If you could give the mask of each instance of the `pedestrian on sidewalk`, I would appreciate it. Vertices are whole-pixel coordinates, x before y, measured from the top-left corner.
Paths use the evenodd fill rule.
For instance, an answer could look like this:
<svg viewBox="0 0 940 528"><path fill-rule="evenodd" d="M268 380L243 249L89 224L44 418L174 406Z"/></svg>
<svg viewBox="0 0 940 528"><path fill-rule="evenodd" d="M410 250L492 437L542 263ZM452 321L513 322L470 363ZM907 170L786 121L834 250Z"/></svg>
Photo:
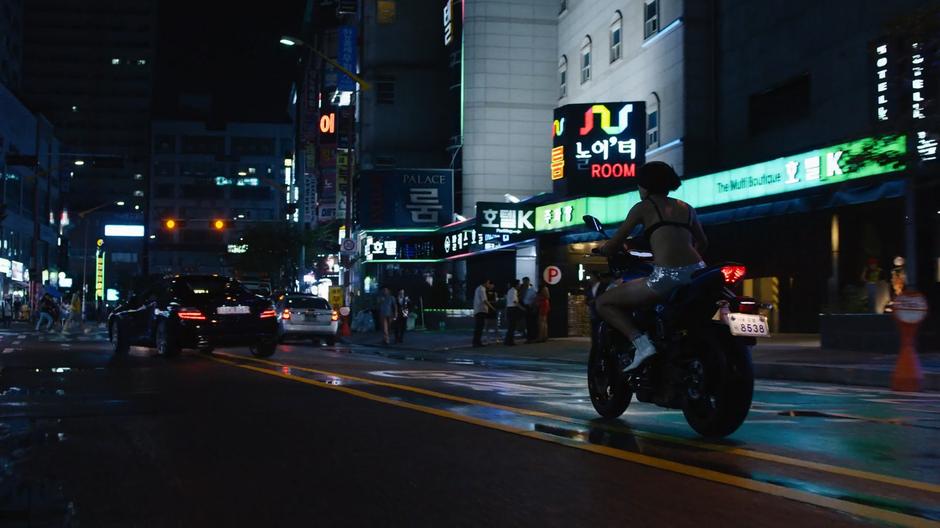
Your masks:
<svg viewBox="0 0 940 528"><path fill-rule="evenodd" d="M495 287L487 290L487 300L489 304L493 309L489 312L487 314L484 331L485 334L493 335L498 337L498 315L499 311L497 307L499 299Z"/></svg>
<svg viewBox="0 0 940 528"><path fill-rule="evenodd" d="M878 284L881 279L882 269L879 265L878 259L874 257L870 257L867 262L866 266L861 273L861 278L865 285L867 297L869 313L878 313L877 304L877 298Z"/></svg>
<svg viewBox="0 0 940 528"><path fill-rule="evenodd" d="M525 312L526 343L533 343L537 341L538 337L538 309L536 302L537 292L529 277L524 277L520 289L520 302Z"/></svg>
<svg viewBox="0 0 940 528"><path fill-rule="evenodd" d="M504 340L504 344L510 346L515 346L515 334L518 322L524 318L524 314L519 302L519 293L518 291L520 283L518 280L513 280L508 284L508 288L506 296L507 332Z"/></svg>
<svg viewBox="0 0 940 528"><path fill-rule="evenodd" d="M39 315L35 329L37 331L39 331L41 326L46 322L48 322L46 330L48 331L52 329L55 319L54 315L56 308L53 300L48 294L44 294L39 301Z"/></svg>
<svg viewBox="0 0 940 528"><path fill-rule="evenodd" d="M67 331L69 327L73 327L78 325L80 330L82 321L81 312L81 299L78 293L72 293L70 304L70 309L68 314L68 318L65 324L64 331Z"/></svg>
<svg viewBox="0 0 940 528"><path fill-rule="evenodd" d="M535 301L538 312L538 342L545 342L548 338L548 317L551 309L550 300L550 293L547 285L543 283L540 288Z"/></svg>
<svg viewBox="0 0 940 528"><path fill-rule="evenodd" d="M382 287L378 303L378 308L380 323L383 333L383 345L390 345L390 327L397 311L395 298L392 296L388 287Z"/></svg>
<svg viewBox="0 0 940 528"><path fill-rule="evenodd" d="M490 304L487 297L487 291L493 288L493 284L491 280L487 278L476 289L474 295L473 304L475 324L474 323L473 347L480 347L484 346L482 342L482 335L487 314L491 311L495 311L495 307Z"/></svg>
<svg viewBox="0 0 940 528"><path fill-rule="evenodd" d="M12 296L4 297L0 296L0 320L5 328L10 328L13 316L13 307Z"/></svg>
<svg viewBox="0 0 940 528"><path fill-rule="evenodd" d="M403 343L404 334L406 330L410 309L411 302L404 289L400 289L397 294L395 301L396 315L394 323L394 331L395 343Z"/></svg>

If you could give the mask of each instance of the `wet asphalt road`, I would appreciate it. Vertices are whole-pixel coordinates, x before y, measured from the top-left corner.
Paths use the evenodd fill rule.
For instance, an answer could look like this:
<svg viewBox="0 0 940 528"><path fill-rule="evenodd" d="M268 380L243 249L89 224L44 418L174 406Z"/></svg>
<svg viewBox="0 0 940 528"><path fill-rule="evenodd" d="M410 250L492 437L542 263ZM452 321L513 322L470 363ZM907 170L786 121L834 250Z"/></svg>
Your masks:
<svg viewBox="0 0 940 528"><path fill-rule="evenodd" d="M597 421L587 399L581 367L534 361L413 361L393 350L287 344L269 361L254 360L245 349L219 349L211 357L190 352L171 361L136 347L125 361L113 362L106 343L90 337L71 339L0 330L0 526L318 526L322 525L549 526L576 525L761 526L885 524L915 525L940 521L940 463L936 446L940 433L940 394L903 395L871 389L788 383L760 383L748 423L725 443L705 442L688 429L680 413L634 402L620 421Z"/></svg>

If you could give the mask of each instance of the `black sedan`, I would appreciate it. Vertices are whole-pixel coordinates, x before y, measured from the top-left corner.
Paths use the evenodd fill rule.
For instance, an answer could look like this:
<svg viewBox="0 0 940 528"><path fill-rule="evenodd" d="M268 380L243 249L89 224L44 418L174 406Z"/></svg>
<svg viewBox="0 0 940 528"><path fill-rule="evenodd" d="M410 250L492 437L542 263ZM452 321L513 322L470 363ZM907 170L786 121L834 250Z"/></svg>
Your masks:
<svg viewBox="0 0 940 528"><path fill-rule="evenodd" d="M162 355L170 357L178 355L182 348L195 348L208 353L217 346L247 345L254 356L269 357L276 351L278 324L275 310L271 301L248 291L237 281L228 277L216 275L176 275L157 280L131 294L127 300L116 308L109 317L108 327L115 354L126 354L131 346L153 346Z"/></svg>

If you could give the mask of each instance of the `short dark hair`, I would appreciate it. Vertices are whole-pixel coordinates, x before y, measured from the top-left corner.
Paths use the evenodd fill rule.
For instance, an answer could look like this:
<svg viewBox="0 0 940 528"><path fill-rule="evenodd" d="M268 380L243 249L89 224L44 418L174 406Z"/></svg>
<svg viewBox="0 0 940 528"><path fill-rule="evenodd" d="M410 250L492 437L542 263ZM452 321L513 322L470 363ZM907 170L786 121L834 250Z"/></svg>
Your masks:
<svg viewBox="0 0 940 528"><path fill-rule="evenodd" d="M679 188L681 182L675 170L669 165L660 161L654 161L645 164L638 169L636 180L639 185L654 194L664 194Z"/></svg>

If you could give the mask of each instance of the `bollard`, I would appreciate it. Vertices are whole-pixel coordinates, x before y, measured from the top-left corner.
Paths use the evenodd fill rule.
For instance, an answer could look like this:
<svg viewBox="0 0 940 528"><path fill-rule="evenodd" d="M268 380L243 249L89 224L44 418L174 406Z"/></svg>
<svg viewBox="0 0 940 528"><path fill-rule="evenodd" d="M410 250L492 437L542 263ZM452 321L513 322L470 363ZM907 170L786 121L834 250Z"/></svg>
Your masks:
<svg viewBox="0 0 940 528"><path fill-rule="evenodd" d="M898 358L892 378L891 388L896 391L909 392L917 392L922 388L923 375L916 349L916 340L917 330L921 322L926 318L928 309L925 297L920 293L913 290L906 290L893 302L893 315L898 325L900 337L900 346Z"/></svg>

